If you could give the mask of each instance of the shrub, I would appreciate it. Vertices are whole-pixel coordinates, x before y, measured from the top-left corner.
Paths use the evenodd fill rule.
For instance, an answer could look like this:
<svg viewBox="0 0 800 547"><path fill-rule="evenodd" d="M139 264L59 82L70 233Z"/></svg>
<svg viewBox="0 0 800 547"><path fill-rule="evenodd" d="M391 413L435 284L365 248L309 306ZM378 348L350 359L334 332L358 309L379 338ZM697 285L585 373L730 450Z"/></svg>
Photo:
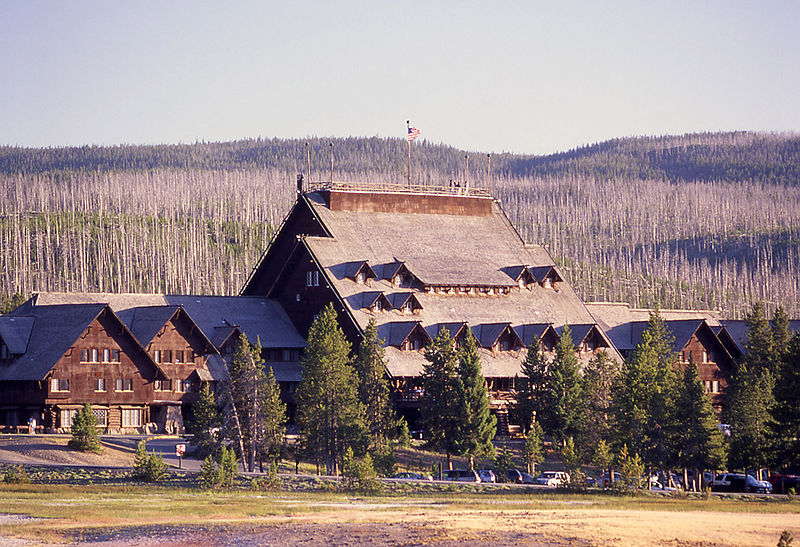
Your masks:
<svg viewBox="0 0 800 547"><path fill-rule="evenodd" d="M167 473L167 466L160 455L153 453L148 455L146 451L146 441L142 440L138 443L136 452L134 456L133 475L134 478L148 482L156 482L162 479Z"/></svg>
<svg viewBox="0 0 800 547"><path fill-rule="evenodd" d="M17 466L12 466L6 469L3 474L3 482L13 484L26 484L30 483L30 479L25 469L22 465L15 465Z"/></svg>
<svg viewBox="0 0 800 547"><path fill-rule="evenodd" d="M793 542L793 537L792 533L788 530L784 530L781 535L777 544L778 547L790 547Z"/></svg>
<svg viewBox="0 0 800 547"><path fill-rule="evenodd" d="M85 403L83 407L75 414L71 428L72 438L68 444L69 447L79 451L101 453L102 449L100 442L99 434L97 430L97 418L94 414L89 403Z"/></svg>
<svg viewBox="0 0 800 547"><path fill-rule="evenodd" d="M209 455L202 461L199 475L200 483L203 488L210 489L218 488L221 484L222 480L220 474L220 469L217 463L213 457Z"/></svg>
<svg viewBox="0 0 800 547"><path fill-rule="evenodd" d="M238 464L234 450L222 447L219 451L216 459L209 455L203 460L200 470L200 483L203 488L212 489L222 487L229 487L233 486L234 481L238 474Z"/></svg>
<svg viewBox="0 0 800 547"><path fill-rule="evenodd" d="M396 456L392 447L388 443L378 447L371 451L371 456L376 473L380 476L392 476L396 471Z"/></svg>
<svg viewBox="0 0 800 547"><path fill-rule="evenodd" d="M343 471L344 485L346 489L368 493L373 493L381 491L383 487L382 483L378 479L373 464L372 459L368 454L362 458L355 458L352 448L348 447L343 457Z"/></svg>

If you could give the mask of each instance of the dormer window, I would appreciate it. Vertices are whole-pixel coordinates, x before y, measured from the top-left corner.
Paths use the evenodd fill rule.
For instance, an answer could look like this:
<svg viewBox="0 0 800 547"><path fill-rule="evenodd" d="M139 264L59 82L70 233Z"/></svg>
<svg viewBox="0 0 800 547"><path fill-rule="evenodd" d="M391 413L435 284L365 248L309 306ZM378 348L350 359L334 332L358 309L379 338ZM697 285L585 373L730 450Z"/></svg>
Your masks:
<svg viewBox="0 0 800 547"><path fill-rule="evenodd" d="M553 282L551 278L549 277L548 277L543 280L543 287L546 288L552 288L553 286Z"/></svg>
<svg viewBox="0 0 800 547"><path fill-rule="evenodd" d="M365 276L364 272L359 272L356 276L355 282L359 284L364 284L366 280L366 276Z"/></svg>
<svg viewBox="0 0 800 547"><path fill-rule="evenodd" d="M378 312L383 310L383 304L381 300L382 299L377 299L373 305L371 310Z"/></svg>

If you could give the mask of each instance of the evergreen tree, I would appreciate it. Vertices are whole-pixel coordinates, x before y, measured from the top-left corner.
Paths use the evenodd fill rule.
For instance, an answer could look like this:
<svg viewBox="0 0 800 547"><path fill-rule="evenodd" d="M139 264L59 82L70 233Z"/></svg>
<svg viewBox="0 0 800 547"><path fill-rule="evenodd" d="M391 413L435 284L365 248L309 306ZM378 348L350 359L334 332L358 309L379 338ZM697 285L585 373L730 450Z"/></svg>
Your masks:
<svg viewBox="0 0 800 547"><path fill-rule="evenodd" d="M727 398L725 415L731 428L731 439L727 465L731 469L760 469L768 463L768 455L766 439L767 426L774 401L773 390L775 385L774 378L768 369L750 369L746 363L741 363L726 392Z"/></svg>
<svg viewBox="0 0 800 547"><path fill-rule="evenodd" d="M791 337L783 360L779 378L774 387L774 397L775 401L768 429L768 435L770 451L770 461L775 468L794 473L800 473L800 330Z"/></svg>
<svg viewBox="0 0 800 547"><path fill-rule="evenodd" d="M85 403L75 414L71 428L72 437L68 444L71 448L81 451L89 451L98 453L102 451L99 434L97 430L97 418L94 414L89 403Z"/></svg>
<svg viewBox="0 0 800 547"><path fill-rule="evenodd" d="M579 445L584 451L584 461L588 461L592 456L600 441L610 441L611 433L611 412L612 390L620 372L620 365L605 351L600 351L586 366L582 379L582 399L584 403L583 417L580 429L580 441Z"/></svg>
<svg viewBox="0 0 800 547"><path fill-rule="evenodd" d="M643 332L639 343L623 364L620 376L612 392L612 412L616 426L616 447L627 446L631 452L637 455L644 454L647 464L660 467L669 465L674 458L674 452L669 449L673 443L676 424L673 413L674 405L673 399L676 387L674 367L676 357L672 349L673 341L657 310L651 313L647 329Z"/></svg>
<svg viewBox="0 0 800 547"><path fill-rule="evenodd" d="M462 418L466 413L463 382L458 374L459 358L453 342L447 329L442 329L425 350L425 362L421 377L423 388L423 395L421 401L421 420L428 434L427 443L429 447L444 451L447 455L448 467L452 469L452 455L460 453L462 442L461 434Z"/></svg>
<svg viewBox="0 0 800 547"><path fill-rule="evenodd" d="M536 465L544 461L544 434L540 425L538 422L535 422L526 435L522 450L523 456L526 462L529 473L536 477Z"/></svg>
<svg viewBox="0 0 800 547"><path fill-rule="evenodd" d="M263 395L261 400L260 417L260 438L258 443L259 461L263 462L264 458L275 463L279 458L285 442L286 424L287 420L286 411L286 404L280 399L280 387L270 366L264 380L262 388Z"/></svg>
<svg viewBox="0 0 800 547"><path fill-rule="evenodd" d="M358 375L359 385L359 398L365 409L366 422L369 430L372 448L384 447L390 437L396 422L389 395L389 388L386 376L386 365L383 345L384 341L378 338L376 324L374 319L370 319L359 347L359 351L354 363Z"/></svg>
<svg viewBox="0 0 800 547"><path fill-rule="evenodd" d="M773 344L773 332L766 317L763 303L757 302L745 318L745 324L747 328L747 334L745 342L745 355L743 360L752 373L756 373L765 370L769 370L773 376L777 374L779 365L776 359L775 348Z"/></svg>
<svg viewBox="0 0 800 547"><path fill-rule="evenodd" d="M203 458L216 452L220 445L220 429L222 425L222 417L208 383L204 383L200 392L198 401L192 405L192 418L187 425L189 431L192 435L191 444L197 448L196 457Z"/></svg>
<svg viewBox="0 0 800 547"><path fill-rule="evenodd" d="M710 399L699 378L697 367L691 359L684 372L675 410L677 422L681 424L681 433L676 439L677 462L686 469L693 469L699 477L702 471L709 469L718 469L723 466L725 459L723 436L717 426L717 419L713 411Z"/></svg>
<svg viewBox="0 0 800 547"><path fill-rule="evenodd" d="M308 345L300 362L302 377L297 393L298 410L297 419L302 431L302 440L307 451L323 461L328 474L338 475L342 458L347 447L352 447L356 454L362 454L367 447L368 437L364 407L358 399L358 380L350 358L350 345L338 324L336 312L330 303L322 309L309 329Z"/></svg>
<svg viewBox="0 0 800 547"><path fill-rule="evenodd" d="M461 381L464 412L460 429L461 446L458 453L469 455L471 469L473 465L474 457L491 457L494 453L494 447L492 441L496 433L496 417L491 414L487 389L485 379L482 372L481 361L476 341L471 331L467 328L467 333L458 354L458 374Z"/></svg>
<svg viewBox="0 0 800 547"><path fill-rule="evenodd" d="M580 422L582 418L581 380L579 364L577 356L569 327L565 326L555 349L555 355L546 372L544 388L544 405L540 411L543 429L553 436L554 440L562 442L578 433Z"/></svg>
<svg viewBox="0 0 800 547"><path fill-rule="evenodd" d="M275 445L282 441L285 421L285 405L280 401L277 383L272 375L265 374L259 340L254 347L248 342L246 335L242 334L228 363L229 374L230 412L237 414L235 422L238 426L233 433L237 435L243 452L242 456L249 472L254 470L257 456L274 452Z"/></svg>
<svg viewBox="0 0 800 547"><path fill-rule="evenodd" d="M778 306L775 311L771 327L771 331L773 347L773 354L774 358L777 362L777 366L774 372L776 377L780 375L784 359L788 351L791 338L789 326L789 319L785 311L782 306Z"/></svg>
<svg viewBox="0 0 800 547"><path fill-rule="evenodd" d="M545 393L544 389L547 373L548 364L540 346L538 344L529 348L526 357L521 366L522 376L517 379L518 391L516 400L511 410L516 422L520 424L524 432L530 431L533 423L538 421L545 406Z"/></svg>

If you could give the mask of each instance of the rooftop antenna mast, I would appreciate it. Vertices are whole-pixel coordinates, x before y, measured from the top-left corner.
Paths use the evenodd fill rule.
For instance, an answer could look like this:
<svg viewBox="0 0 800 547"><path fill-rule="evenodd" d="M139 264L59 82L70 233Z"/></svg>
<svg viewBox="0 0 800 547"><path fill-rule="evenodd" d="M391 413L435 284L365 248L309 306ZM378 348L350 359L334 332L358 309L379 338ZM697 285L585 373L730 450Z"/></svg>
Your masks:
<svg viewBox="0 0 800 547"><path fill-rule="evenodd" d="M307 161L307 175L309 184L311 183L312 179L311 172L310 151L309 142L307 141L305 142Z"/></svg>
<svg viewBox="0 0 800 547"><path fill-rule="evenodd" d="M487 154L487 189L490 196L491 196L491 154Z"/></svg>
<svg viewBox="0 0 800 547"><path fill-rule="evenodd" d="M330 182L332 187L333 181L333 149L334 145L333 142L330 142Z"/></svg>
<svg viewBox="0 0 800 547"><path fill-rule="evenodd" d="M465 193L468 193L469 169L469 155L465 153L465 176L464 187Z"/></svg>

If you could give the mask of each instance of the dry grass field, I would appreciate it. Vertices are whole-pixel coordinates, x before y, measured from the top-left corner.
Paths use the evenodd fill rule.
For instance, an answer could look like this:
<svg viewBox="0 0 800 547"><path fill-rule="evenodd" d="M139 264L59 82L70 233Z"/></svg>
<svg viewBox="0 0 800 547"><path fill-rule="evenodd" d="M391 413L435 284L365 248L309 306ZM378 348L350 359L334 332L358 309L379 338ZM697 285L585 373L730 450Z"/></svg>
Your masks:
<svg viewBox="0 0 800 547"><path fill-rule="evenodd" d="M490 544L501 545L776 545L783 529L800 538L800 502L785 500L714 500L543 493L503 494L455 492L400 496L364 496L322 492L308 493L238 491L208 493L203 491L135 485L110 486L0 485L0 545L59 543L103 545L422 545Z"/></svg>

